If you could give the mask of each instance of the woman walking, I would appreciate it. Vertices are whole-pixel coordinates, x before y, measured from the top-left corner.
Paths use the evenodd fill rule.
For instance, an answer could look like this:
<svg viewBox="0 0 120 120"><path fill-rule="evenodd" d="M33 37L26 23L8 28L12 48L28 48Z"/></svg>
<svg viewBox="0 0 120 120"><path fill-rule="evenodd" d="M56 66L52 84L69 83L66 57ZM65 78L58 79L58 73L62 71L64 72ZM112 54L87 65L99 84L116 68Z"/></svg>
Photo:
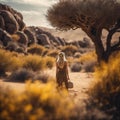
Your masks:
<svg viewBox="0 0 120 120"><path fill-rule="evenodd" d="M66 89L68 89L68 82L69 78L68 69L67 61L65 55L65 53L64 52L60 52L58 55L58 57L56 63L56 80L59 88L60 87L63 85L64 82Z"/></svg>

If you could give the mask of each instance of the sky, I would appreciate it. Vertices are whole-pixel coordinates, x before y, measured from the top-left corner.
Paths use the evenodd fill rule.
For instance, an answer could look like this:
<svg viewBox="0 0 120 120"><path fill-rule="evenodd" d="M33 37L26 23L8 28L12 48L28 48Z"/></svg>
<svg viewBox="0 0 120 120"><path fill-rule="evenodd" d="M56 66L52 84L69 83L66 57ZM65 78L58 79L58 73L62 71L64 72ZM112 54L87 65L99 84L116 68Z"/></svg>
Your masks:
<svg viewBox="0 0 120 120"><path fill-rule="evenodd" d="M46 17L45 17L47 9L52 5L56 3L59 0L0 0L0 3L6 4L10 6L14 9L22 13L23 17L23 21L25 22L27 26L38 26L47 27L51 28L49 21L47 21Z"/></svg>

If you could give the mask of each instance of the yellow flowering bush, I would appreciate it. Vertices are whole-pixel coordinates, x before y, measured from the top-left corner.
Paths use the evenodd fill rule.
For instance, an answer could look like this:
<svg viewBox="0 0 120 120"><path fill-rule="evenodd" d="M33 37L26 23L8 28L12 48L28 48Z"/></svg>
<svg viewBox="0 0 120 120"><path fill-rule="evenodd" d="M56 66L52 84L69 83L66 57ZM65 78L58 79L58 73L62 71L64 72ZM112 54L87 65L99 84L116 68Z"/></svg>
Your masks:
<svg viewBox="0 0 120 120"><path fill-rule="evenodd" d="M119 54L112 57L111 58L108 63L108 64L103 63L101 66L102 67L97 68L95 74L95 80L93 86L92 86L90 94L96 99L97 103L102 103L103 107L108 106L111 108L115 108L115 111L120 111L120 52Z"/></svg>
<svg viewBox="0 0 120 120"><path fill-rule="evenodd" d="M0 50L0 74L5 74L5 72L7 72L15 70L21 67L22 66L21 62L22 64L22 60L20 63L20 61L17 57L12 55L11 52L6 51L4 50Z"/></svg>
<svg viewBox="0 0 120 120"><path fill-rule="evenodd" d="M41 83L37 81L34 83L28 82L23 92L14 90L16 89L1 88L0 106L1 116L0 115L1 120L13 120L17 119L22 120L60 120L64 119L65 120L69 120L72 118L74 118L75 112L72 110L74 110L74 106L73 102L71 102L67 91L63 90L59 91L56 89L56 85L52 82L50 82L46 84Z"/></svg>
<svg viewBox="0 0 120 120"><path fill-rule="evenodd" d="M55 66L55 58L48 56L47 56L43 58L43 60L45 63L46 68L51 68L49 69L53 68L54 64Z"/></svg>
<svg viewBox="0 0 120 120"><path fill-rule="evenodd" d="M45 67L45 63L42 57L37 55L27 55L29 56L25 56L24 59L23 68L35 71L43 70Z"/></svg>

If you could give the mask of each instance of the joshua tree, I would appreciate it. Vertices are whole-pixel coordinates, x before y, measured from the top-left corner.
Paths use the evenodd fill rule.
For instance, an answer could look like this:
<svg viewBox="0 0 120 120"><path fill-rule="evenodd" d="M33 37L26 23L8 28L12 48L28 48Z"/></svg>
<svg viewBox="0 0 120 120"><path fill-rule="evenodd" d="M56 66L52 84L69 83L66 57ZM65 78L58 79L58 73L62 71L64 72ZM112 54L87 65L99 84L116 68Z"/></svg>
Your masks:
<svg viewBox="0 0 120 120"><path fill-rule="evenodd" d="M65 30L81 28L91 39L95 46L96 54L97 54L98 62L104 61L107 62L111 54L116 51L120 50L120 36L119 39L115 44L112 44L112 37L116 32L120 32L120 0L58 0L60 1L52 6L52 7L48 9L47 14L47 18L50 22L52 26L58 28L56 29ZM102 32L104 28L106 31L107 29L108 33L106 37L106 43L107 44L103 45L102 36Z"/></svg>

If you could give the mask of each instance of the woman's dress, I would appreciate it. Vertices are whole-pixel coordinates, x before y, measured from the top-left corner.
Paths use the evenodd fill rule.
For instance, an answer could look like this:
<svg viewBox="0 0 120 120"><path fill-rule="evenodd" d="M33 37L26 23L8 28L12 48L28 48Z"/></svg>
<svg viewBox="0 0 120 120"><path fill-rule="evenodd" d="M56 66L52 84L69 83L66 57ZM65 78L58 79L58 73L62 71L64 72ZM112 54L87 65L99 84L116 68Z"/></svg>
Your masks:
<svg viewBox="0 0 120 120"><path fill-rule="evenodd" d="M57 71L56 75L58 86L62 86L62 85L64 82L67 89L68 87L68 83L67 70L67 62L65 60L64 65L62 68L57 64Z"/></svg>

